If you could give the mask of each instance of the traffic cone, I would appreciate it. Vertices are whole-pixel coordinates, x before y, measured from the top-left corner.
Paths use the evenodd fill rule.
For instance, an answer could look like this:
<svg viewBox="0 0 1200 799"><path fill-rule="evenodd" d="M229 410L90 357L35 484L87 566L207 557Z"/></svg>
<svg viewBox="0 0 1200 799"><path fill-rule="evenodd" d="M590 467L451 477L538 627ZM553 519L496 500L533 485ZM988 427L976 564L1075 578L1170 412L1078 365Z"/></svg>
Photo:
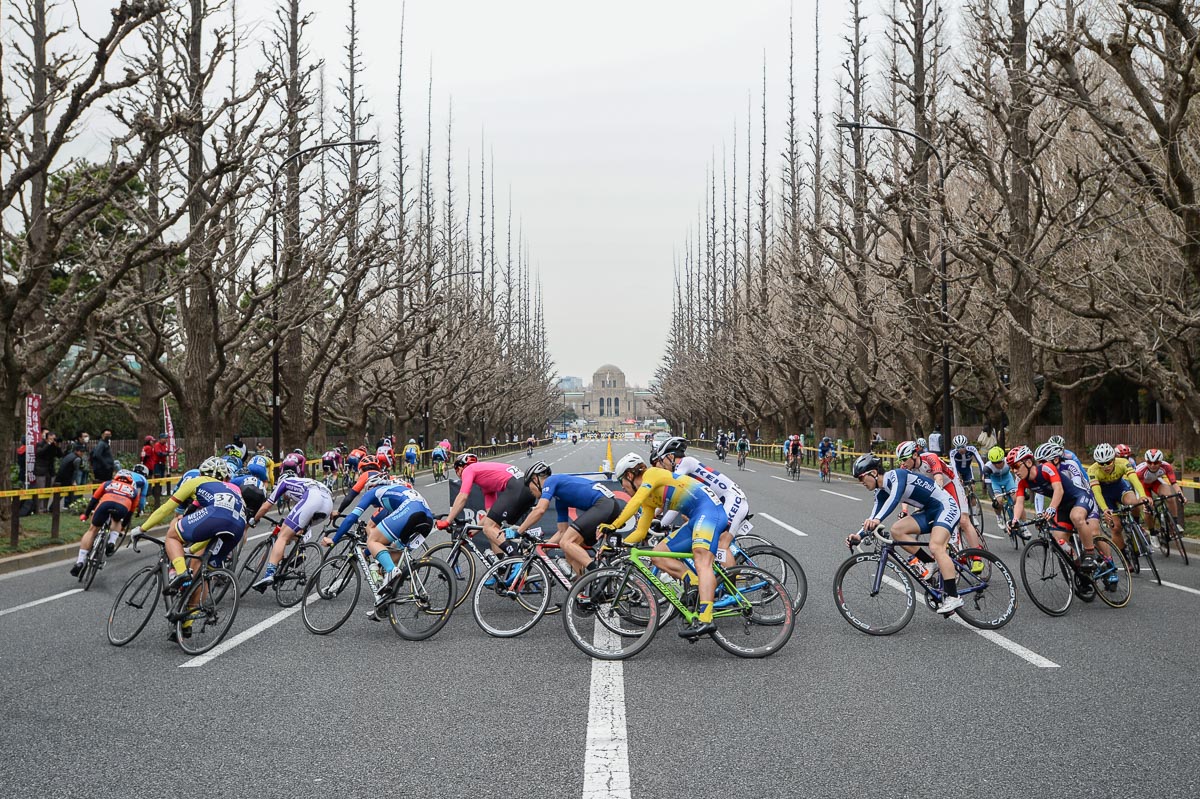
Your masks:
<svg viewBox="0 0 1200 799"><path fill-rule="evenodd" d="M605 473L611 474L614 462L612 450L611 439L608 439L607 448L606 459L601 469Z"/></svg>

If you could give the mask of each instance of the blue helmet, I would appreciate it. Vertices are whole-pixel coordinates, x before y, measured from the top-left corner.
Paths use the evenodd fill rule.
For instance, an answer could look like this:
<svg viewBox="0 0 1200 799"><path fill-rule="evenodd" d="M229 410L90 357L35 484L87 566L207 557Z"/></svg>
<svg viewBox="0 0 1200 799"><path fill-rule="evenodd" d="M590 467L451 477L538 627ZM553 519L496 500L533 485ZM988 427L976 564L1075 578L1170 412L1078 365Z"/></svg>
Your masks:
<svg viewBox="0 0 1200 799"><path fill-rule="evenodd" d="M261 480L267 481L269 465L269 461L264 455L255 455L248 460L246 467L246 471Z"/></svg>

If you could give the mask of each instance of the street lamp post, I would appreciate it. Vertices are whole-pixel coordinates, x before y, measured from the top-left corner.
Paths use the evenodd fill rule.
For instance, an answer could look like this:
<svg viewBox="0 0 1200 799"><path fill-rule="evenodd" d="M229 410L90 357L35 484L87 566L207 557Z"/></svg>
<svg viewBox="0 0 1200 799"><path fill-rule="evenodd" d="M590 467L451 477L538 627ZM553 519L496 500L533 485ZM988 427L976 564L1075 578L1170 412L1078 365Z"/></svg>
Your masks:
<svg viewBox="0 0 1200 799"><path fill-rule="evenodd" d="M946 230L945 185L946 172L944 163L939 151L928 139L910 130L889 125L867 124L858 121L848 120L837 123L837 128L853 131L880 130L908 136L921 142L933 153L938 165L939 204L942 234L939 244L940 256L940 277L941 301L939 314L943 329L941 356L943 398L943 444L948 447L948 442L952 439L953 411L951 396L949 351L947 332L949 328L948 299L947 242Z"/></svg>
<svg viewBox="0 0 1200 799"><path fill-rule="evenodd" d="M284 159L276 168L272 176L271 192L272 238L272 307L271 316L274 340L272 350L272 456L277 460L281 459L281 415L278 306L278 228L277 224L278 196L277 186L279 175L288 164L306 155L327 149L338 147L377 146L378 140L350 140L318 144L301 150Z"/></svg>

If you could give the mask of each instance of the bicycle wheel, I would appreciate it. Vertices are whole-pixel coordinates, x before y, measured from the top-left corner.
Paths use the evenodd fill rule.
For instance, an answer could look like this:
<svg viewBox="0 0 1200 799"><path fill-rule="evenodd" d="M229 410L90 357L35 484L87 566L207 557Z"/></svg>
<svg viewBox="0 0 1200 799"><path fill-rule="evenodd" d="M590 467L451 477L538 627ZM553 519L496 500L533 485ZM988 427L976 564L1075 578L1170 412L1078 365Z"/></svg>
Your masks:
<svg viewBox="0 0 1200 799"><path fill-rule="evenodd" d="M438 559L446 563L455 579L456 598L455 607L460 606L471 595L475 580L477 565L476 559L469 549L455 541L447 541L432 547L426 552L425 557Z"/></svg>
<svg viewBox="0 0 1200 799"><path fill-rule="evenodd" d="M455 578L447 565L439 560L424 559L413 563L410 575L396 588L391 601L387 604L389 619L393 629L402 639L413 641L427 639L440 630L447 622L455 606Z"/></svg>
<svg viewBox="0 0 1200 799"><path fill-rule="evenodd" d="M718 596L713 617L718 629L712 633L713 640L725 651L743 658L763 658L775 653L787 643L794 629L795 617L793 602L782 582L765 570L748 565L730 568L725 574L738 591L736 595ZM717 593L724 593L722 584Z"/></svg>
<svg viewBox="0 0 1200 799"><path fill-rule="evenodd" d="M274 590L277 602L282 607L292 607L303 599L307 589L307 584L322 564L324 552L321 546L313 541L301 545L281 564L274 583Z"/></svg>
<svg viewBox="0 0 1200 799"><path fill-rule="evenodd" d="M175 607L188 609L186 613L180 611L180 616L176 621L176 636L181 648L189 654L198 655L208 651L222 641L234 622L239 604L239 595L233 590L235 579L233 573L223 568L205 570L202 579L194 582Z"/></svg>
<svg viewBox="0 0 1200 799"><path fill-rule="evenodd" d="M1063 555L1044 538L1035 538L1026 545L1021 555L1020 572L1026 591L1032 601L1042 612L1055 617L1064 615L1070 607L1074 594L1074 570Z"/></svg>
<svg viewBox="0 0 1200 799"><path fill-rule="evenodd" d="M270 549L274 539L269 536L255 545L248 556L242 561L236 573L238 582L238 595L243 597L261 574L267 561Z"/></svg>
<svg viewBox="0 0 1200 799"><path fill-rule="evenodd" d="M1006 564L987 550L969 548L959 552L959 556L967 565L958 570L958 593L964 604L955 612L971 626L982 629L997 629L1007 624L1015 615L1017 590L1015 580ZM983 562L985 568L977 574L971 571L970 564L976 559Z"/></svg>
<svg viewBox="0 0 1200 799"><path fill-rule="evenodd" d="M345 555L328 558L313 575L307 584L301 611L303 623L310 632L319 635L329 634L339 628L352 614L360 595L362 579L355 560Z"/></svg>
<svg viewBox="0 0 1200 799"><path fill-rule="evenodd" d="M972 489L967 489L969 492L967 498L967 502L970 521L982 539L984 528L984 516L981 504L979 499Z"/></svg>
<svg viewBox="0 0 1200 799"><path fill-rule="evenodd" d="M806 576L799 562L789 553L778 547L768 545L744 548L738 560L739 565L746 565L763 569L778 579L783 585L792 601L793 611L798 613L803 606L807 595L807 581Z"/></svg>
<svg viewBox="0 0 1200 799"><path fill-rule="evenodd" d="M538 560L513 557L498 562L485 571L474 591L472 609L476 622L483 631L494 637L515 637L532 628L545 614L550 602L553 584L543 565ZM520 569L514 576L511 572L515 569Z"/></svg>
<svg viewBox="0 0 1200 799"><path fill-rule="evenodd" d="M914 616L916 604L915 590L910 577L890 557L884 564L884 574L878 592L873 593L874 584L879 568L881 552L854 553L842 563L835 574L833 587L835 604L839 612L851 625L871 635L891 635L903 629Z"/></svg>
<svg viewBox="0 0 1200 799"><path fill-rule="evenodd" d="M1157 583L1162 584L1161 578L1153 558L1153 547L1150 542L1150 538L1143 527L1138 522L1131 522L1126 531L1127 540L1135 559L1145 559ZM1139 566L1135 573L1141 572Z"/></svg>
<svg viewBox="0 0 1200 799"><path fill-rule="evenodd" d="M1097 596L1110 607L1117 608L1125 607L1130 602L1132 591L1132 584L1129 565L1123 554L1108 537L1097 535L1094 540L1096 551L1097 568L1091 577Z"/></svg>
<svg viewBox="0 0 1200 799"><path fill-rule="evenodd" d="M646 600L657 593L639 574L627 568L602 568L587 573L572 585L565 600L562 615L565 629L570 640L587 655L604 660L622 660L637 654L649 644L658 628L659 609L656 602ZM633 614L642 617L640 622L627 621ZM630 612L630 605L637 607L637 615Z"/></svg>
<svg viewBox="0 0 1200 799"><path fill-rule="evenodd" d="M158 598L161 594L160 572L157 566L146 566L133 574L124 585L114 601L107 623L107 634L109 642L115 646L122 646L130 642L139 635L153 615Z"/></svg>
<svg viewBox="0 0 1200 799"><path fill-rule="evenodd" d="M85 561L84 569L80 576L84 583L84 592L89 589L96 575L104 563L104 548L103 539L107 534L102 530L96 533L92 548Z"/></svg>

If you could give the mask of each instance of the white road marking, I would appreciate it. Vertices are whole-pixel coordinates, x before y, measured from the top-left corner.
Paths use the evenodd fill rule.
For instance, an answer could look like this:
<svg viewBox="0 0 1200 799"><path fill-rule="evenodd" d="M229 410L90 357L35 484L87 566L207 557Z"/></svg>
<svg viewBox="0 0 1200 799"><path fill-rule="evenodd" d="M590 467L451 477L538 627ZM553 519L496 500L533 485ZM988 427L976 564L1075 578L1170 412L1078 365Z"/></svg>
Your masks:
<svg viewBox="0 0 1200 799"><path fill-rule="evenodd" d="M760 516L770 521L788 531L793 533L798 536L807 537L808 534L764 512L756 512L755 516Z"/></svg>
<svg viewBox="0 0 1200 799"><path fill-rule="evenodd" d="M825 489L818 489L825 493L837 496L851 500L860 502L863 501L861 497L856 497Z"/></svg>
<svg viewBox="0 0 1200 799"><path fill-rule="evenodd" d="M756 473L756 470L745 468L744 471L755 473Z"/></svg>
<svg viewBox="0 0 1200 799"><path fill-rule="evenodd" d="M583 799L627 799L631 796L622 661L608 661L593 658L591 677L589 711L586 744ZM605 647L616 642L615 636L597 620L595 634L598 646Z"/></svg>
<svg viewBox="0 0 1200 799"><path fill-rule="evenodd" d="M774 475L769 475L774 479L775 479L788 482L794 482L789 478L787 478Z"/></svg>
<svg viewBox="0 0 1200 799"><path fill-rule="evenodd" d="M282 610L233 637L224 641L208 652L193 658L181 664L178 668L192 668L201 666L250 639L301 610L304 605L298 604L295 606ZM316 599L316 593L312 598Z"/></svg>
<svg viewBox="0 0 1200 799"><path fill-rule="evenodd" d="M990 538L998 540L1004 540L1005 537L987 533L983 533L984 536Z"/></svg>
<svg viewBox="0 0 1200 799"><path fill-rule="evenodd" d="M3 574L0 574L0 581L2 581L28 574L42 571L62 566L70 559L69 557L64 559L19 570Z"/></svg>
<svg viewBox="0 0 1200 799"><path fill-rule="evenodd" d="M52 601L81 592L85 589L80 588L76 588L64 592L40 599L29 602L0 611L0 616L2 616Z"/></svg>
<svg viewBox="0 0 1200 799"><path fill-rule="evenodd" d="M1164 581L1162 583L1162 587L1168 587L1194 594L1200 595L1200 590L1195 589L1185 586L1170 582ZM1154 582L1150 582L1150 585L1154 585Z"/></svg>

